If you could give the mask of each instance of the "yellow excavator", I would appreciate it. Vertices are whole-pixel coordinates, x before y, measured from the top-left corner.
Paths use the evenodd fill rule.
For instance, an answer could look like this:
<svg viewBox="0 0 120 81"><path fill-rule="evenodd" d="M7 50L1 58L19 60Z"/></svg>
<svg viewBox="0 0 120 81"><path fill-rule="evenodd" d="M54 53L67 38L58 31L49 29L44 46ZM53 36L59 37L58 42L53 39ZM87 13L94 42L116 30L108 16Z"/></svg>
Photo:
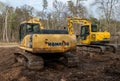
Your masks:
<svg viewBox="0 0 120 81"><path fill-rule="evenodd" d="M41 70L44 66L46 62L46 61L50 61L57 60L61 61L61 62L69 67L77 66L79 64L79 60L77 56L75 54L77 41L76 43L76 36L73 34L72 34L66 30L50 30L44 29L44 28L40 20L41 19L36 18L32 18L29 20L25 21L20 24L19 29L19 34L20 46L18 46L22 49L20 51L15 53L15 61L19 62L24 65L30 69L37 70ZM72 31L68 26L69 31L73 32Z"/></svg>
<svg viewBox="0 0 120 81"><path fill-rule="evenodd" d="M74 23L79 24L78 30L80 27L79 34L76 34L77 39L78 43L77 46L92 48L93 48L95 52L95 49L97 52L98 50L96 50L98 48L99 50L100 52L104 53L104 51L109 50L113 49L112 50L112 52L116 52L117 46L113 44L108 43L110 42L110 32L105 31L101 32L103 31L100 32L97 25L90 22L89 20L76 17L72 18L67 18L68 24L68 28L72 29L72 31L70 30L68 31L72 34L75 34L74 26L73 25ZM90 50L91 52L91 49Z"/></svg>

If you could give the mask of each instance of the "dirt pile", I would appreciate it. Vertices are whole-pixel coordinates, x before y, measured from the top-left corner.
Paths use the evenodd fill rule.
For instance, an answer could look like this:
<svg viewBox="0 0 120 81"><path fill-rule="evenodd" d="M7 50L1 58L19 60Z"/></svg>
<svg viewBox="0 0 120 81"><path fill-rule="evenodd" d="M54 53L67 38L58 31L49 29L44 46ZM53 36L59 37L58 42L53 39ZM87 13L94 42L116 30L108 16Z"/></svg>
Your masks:
<svg viewBox="0 0 120 81"><path fill-rule="evenodd" d="M80 59L80 63L79 67L73 68L68 68L61 64L54 62L47 65L45 67L42 71L31 71L24 67L18 63L14 63L14 57L13 53L19 50L18 48L12 47L13 48L9 47L11 48L0 48L0 81L119 81L120 79L120 59L118 58L119 54L114 54L99 55L92 55L92 57L90 56L91 54L82 55L81 52L79 52L77 53Z"/></svg>

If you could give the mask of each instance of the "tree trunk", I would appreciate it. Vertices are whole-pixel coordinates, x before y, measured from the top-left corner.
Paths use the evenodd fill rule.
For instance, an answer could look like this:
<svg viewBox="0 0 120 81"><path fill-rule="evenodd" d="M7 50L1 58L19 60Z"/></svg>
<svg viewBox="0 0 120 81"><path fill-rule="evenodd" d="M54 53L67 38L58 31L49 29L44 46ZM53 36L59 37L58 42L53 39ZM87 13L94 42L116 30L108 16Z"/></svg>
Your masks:
<svg viewBox="0 0 120 81"><path fill-rule="evenodd" d="M9 42L8 35L7 31L8 33L8 27L7 29L8 25L8 8L5 14L5 20L3 32L3 41L5 42Z"/></svg>

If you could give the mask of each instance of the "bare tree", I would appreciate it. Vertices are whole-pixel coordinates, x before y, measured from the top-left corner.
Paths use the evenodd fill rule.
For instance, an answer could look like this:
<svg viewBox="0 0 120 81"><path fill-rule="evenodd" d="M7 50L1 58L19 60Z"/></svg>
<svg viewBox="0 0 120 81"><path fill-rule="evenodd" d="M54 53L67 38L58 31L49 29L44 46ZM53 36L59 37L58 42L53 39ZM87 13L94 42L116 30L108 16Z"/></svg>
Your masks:
<svg viewBox="0 0 120 81"><path fill-rule="evenodd" d="M43 12L46 8L47 9L48 4L47 0L43 0Z"/></svg>
<svg viewBox="0 0 120 81"><path fill-rule="evenodd" d="M86 16L87 12L86 7L83 6L81 2L83 1L81 0L75 0L74 2L72 1L68 1L68 10L70 11L71 15L72 16L76 16L84 18L86 18Z"/></svg>
<svg viewBox="0 0 120 81"><path fill-rule="evenodd" d="M66 16L63 14L67 11L67 7L66 4L60 1L55 0L53 3L53 9L54 7L52 18L53 16L53 20L55 20L54 23L54 27L58 28L56 29L61 29L61 27L62 27L66 24L64 24L66 19L64 18L67 18L63 16Z"/></svg>
<svg viewBox="0 0 120 81"><path fill-rule="evenodd" d="M8 32L7 34L8 30L7 32L8 28L8 12L9 8L7 7L6 6L5 18L5 20L3 32L3 41L5 41L9 42L8 36Z"/></svg>
<svg viewBox="0 0 120 81"><path fill-rule="evenodd" d="M110 30L110 21L112 18L113 13L114 14L115 5L117 4L119 0L97 0L93 3L95 6L96 4L99 9L99 11L100 9L102 13L105 18L106 25L108 30Z"/></svg>

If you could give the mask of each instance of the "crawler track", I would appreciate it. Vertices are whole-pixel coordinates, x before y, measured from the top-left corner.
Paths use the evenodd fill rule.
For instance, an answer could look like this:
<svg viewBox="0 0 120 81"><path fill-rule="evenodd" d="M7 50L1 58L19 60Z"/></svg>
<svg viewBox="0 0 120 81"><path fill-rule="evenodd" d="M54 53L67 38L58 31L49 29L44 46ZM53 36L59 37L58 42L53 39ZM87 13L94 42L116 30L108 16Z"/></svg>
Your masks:
<svg viewBox="0 0 120 81"><path fill-rule="evenodd" d="M19 62L25 66L27 66L29 69L34 70L39 70L43 69L44 65L44 61L43 60L40 56L34 55L28 52L18 52L20 53L15 53L15 59Z"/></svg>
<svg viewBox="0 0 120 81"><path fill-rule="evenodd" d="M106 54L104 53L108 52L111 53L109 52L113 53L116 53L118 50L118 46L114 44L106 44L92 45L83 45L79 44L77 45L79 48L78 47L79 51L92 52L92 53L101 54Z"/></svg>
<svg viewBox="0 0 120 81"><path fill-rule="evenodd" d="M74 53L76 52L69 52L64 54L63 53L64 61L63 62L66 66L71 67L75 67L79 66L79 57Z"/></svg>

